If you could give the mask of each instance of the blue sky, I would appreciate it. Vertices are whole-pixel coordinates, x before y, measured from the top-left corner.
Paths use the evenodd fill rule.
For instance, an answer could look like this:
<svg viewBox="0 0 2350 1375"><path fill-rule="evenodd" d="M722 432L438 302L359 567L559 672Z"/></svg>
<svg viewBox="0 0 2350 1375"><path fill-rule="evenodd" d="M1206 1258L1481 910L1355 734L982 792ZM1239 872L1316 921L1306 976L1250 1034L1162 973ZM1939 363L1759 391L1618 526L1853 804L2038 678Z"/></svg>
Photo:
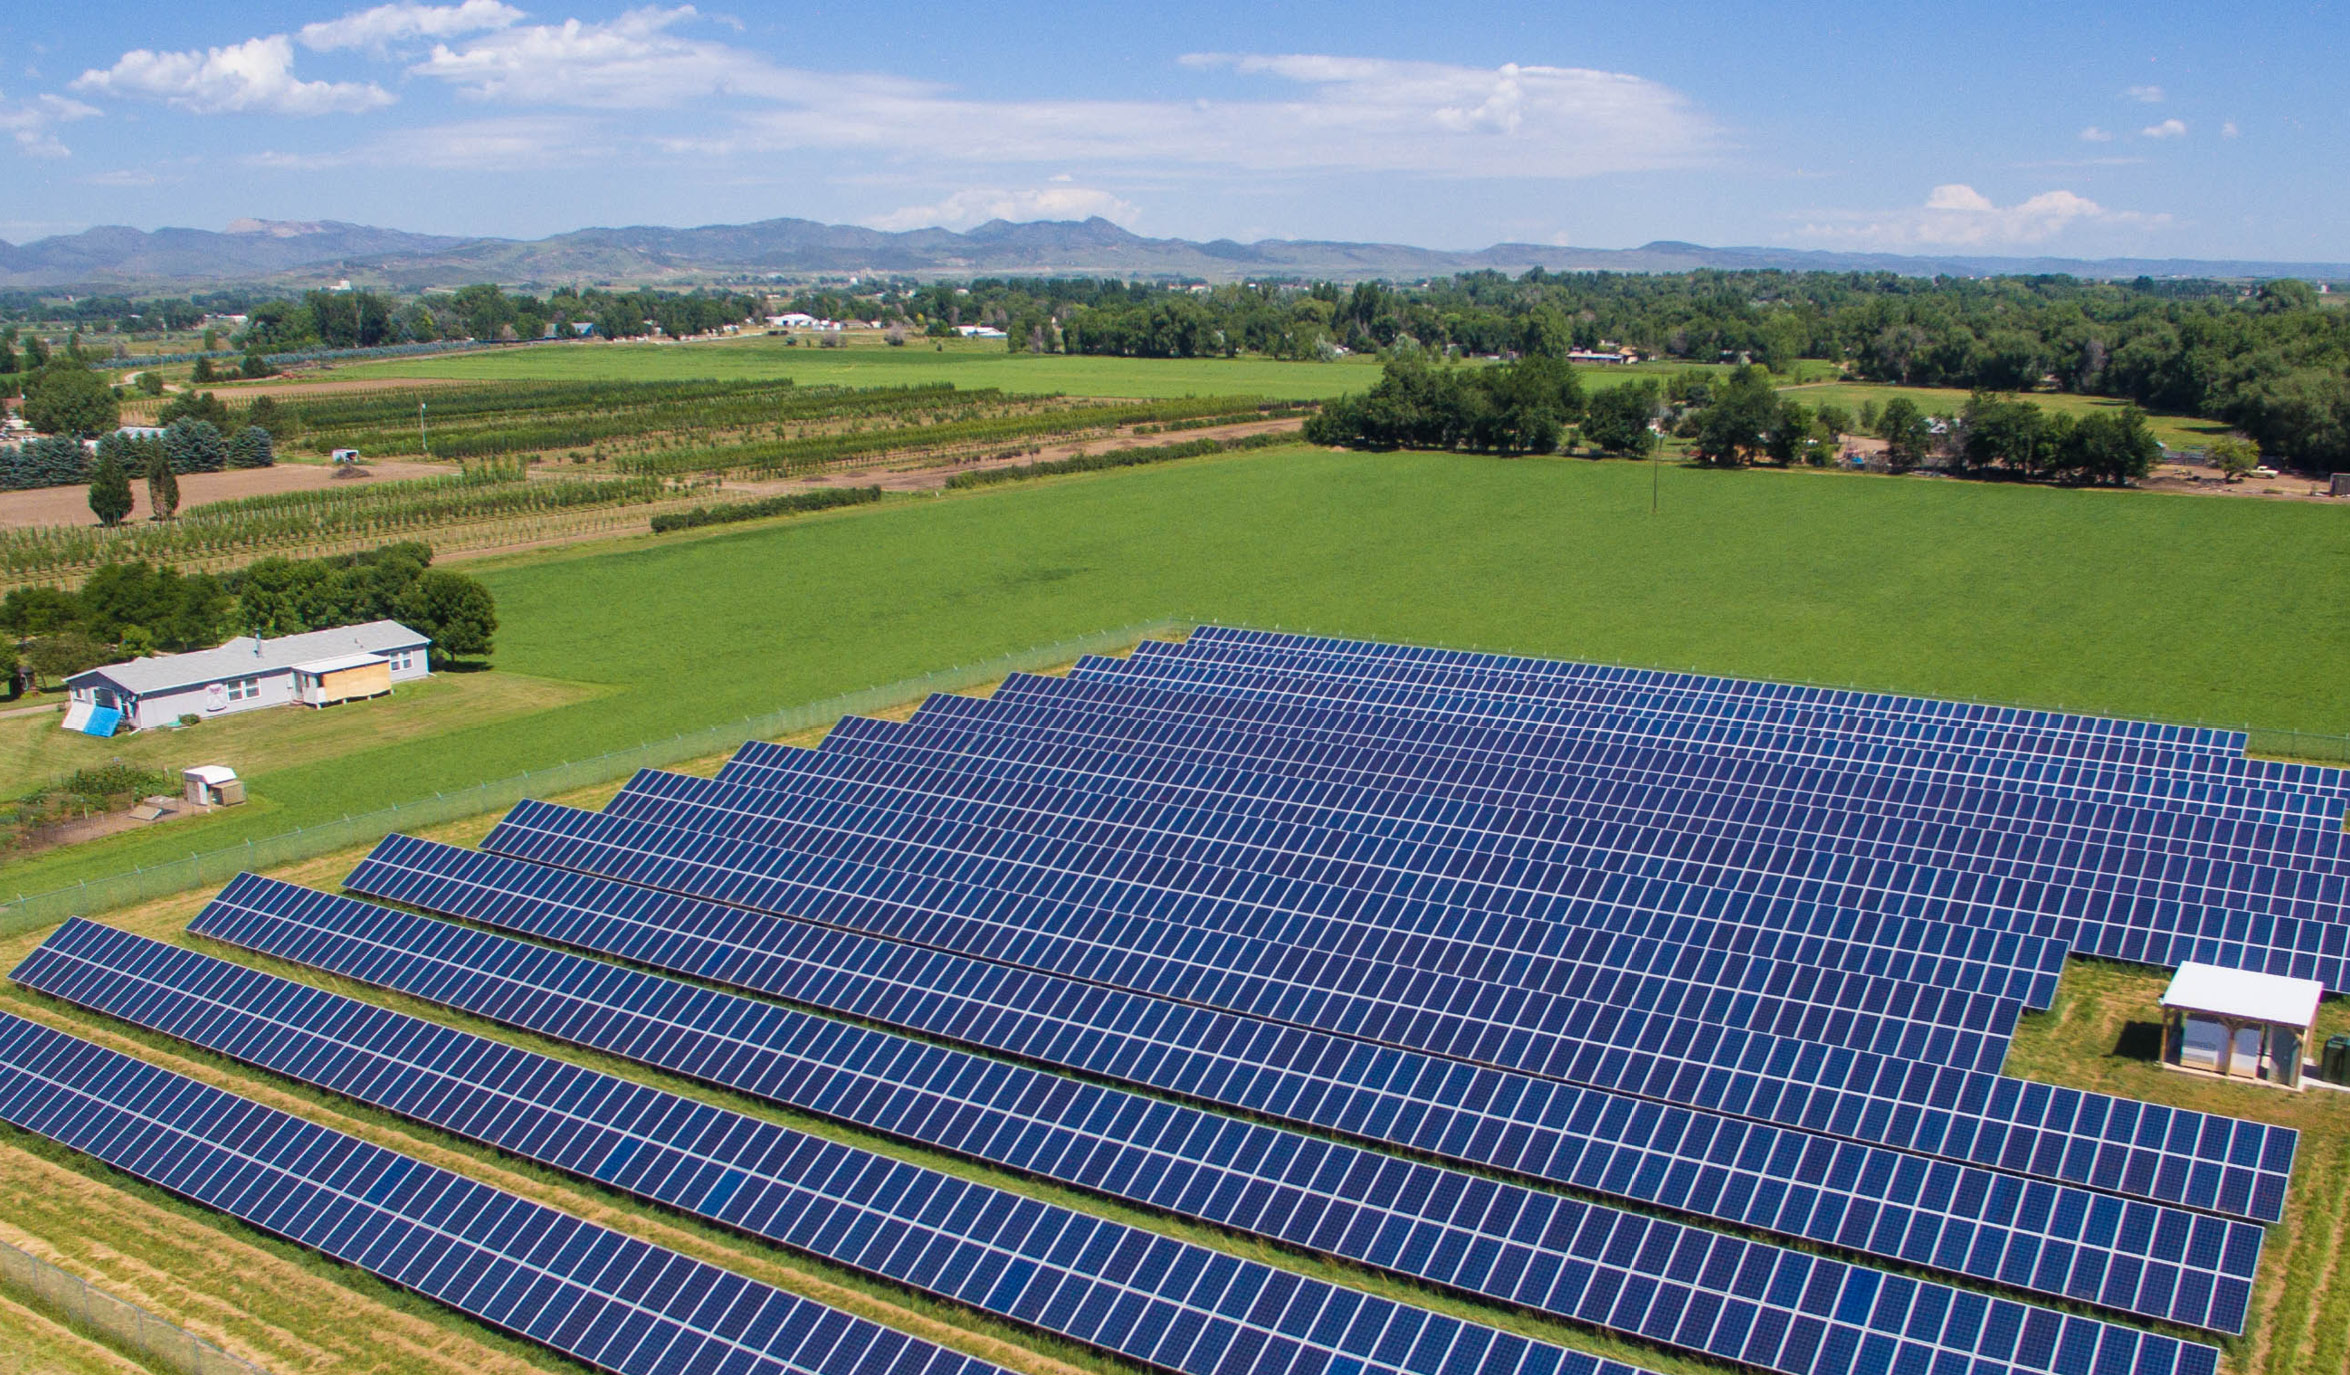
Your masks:
<svg viewBox="0 0 2350 1375"><path fill-rule="evenodd" d="M724 223L788 216L898 228L1102 214L1146 235L1379 239L1459 249L1512 240L1620 248L1654 239L1920 252L2191 256L2350 261L2350 106L2339 90L2350 24L2329 4L2070 5L1430 3L806 4L736 8L469 0L446 4L212 6L120 0L101 6L11 4L0 24L0 238L17 241L98 224L219 228L239 219L356 221L432 232L533 237L588 225Z"/></svg>

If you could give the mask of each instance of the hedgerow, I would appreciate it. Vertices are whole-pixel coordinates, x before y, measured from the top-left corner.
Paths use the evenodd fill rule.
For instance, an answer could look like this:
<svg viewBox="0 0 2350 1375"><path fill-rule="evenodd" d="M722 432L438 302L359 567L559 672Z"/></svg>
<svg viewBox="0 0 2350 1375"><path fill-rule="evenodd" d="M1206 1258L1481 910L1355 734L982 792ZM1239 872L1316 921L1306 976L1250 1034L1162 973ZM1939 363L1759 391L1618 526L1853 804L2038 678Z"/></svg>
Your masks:
<svg viewBox="0 0 2350 1375"><path fill-rule="evenodd" d="M974 471L953 476L945 486L955 490L1029 479L1134 466L1297 443L1299 438L1292 432L1270 432L1227 440L1201 439L1164 445L1121 448L1098 454L1080 454L1069 458Z"/></svg>
<svg viewBox="0 0 2350 1375"><path fill-rule="evenodd" d="M650 521L652 532L658 534L676 530L875 502L881 498L880 487L866 487L827 489L782 495L740 503L696 507L680 512L655 514Z"/></svg>

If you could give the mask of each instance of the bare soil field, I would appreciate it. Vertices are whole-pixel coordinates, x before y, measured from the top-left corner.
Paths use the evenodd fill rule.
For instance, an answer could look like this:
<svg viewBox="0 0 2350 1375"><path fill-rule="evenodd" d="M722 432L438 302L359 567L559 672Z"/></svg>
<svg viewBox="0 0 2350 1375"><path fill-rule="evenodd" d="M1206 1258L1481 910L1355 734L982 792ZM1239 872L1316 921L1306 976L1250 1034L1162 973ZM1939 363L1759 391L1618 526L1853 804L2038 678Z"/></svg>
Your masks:
<svg viewBox="0 0 2350 1375"><path fill-rule="evenodd" d="M407 462L369 463L367 479L335 479L331 468L320 464L282 463L272 467L186 475L179 478L182 511L211 502L282 492L321 489L343 482L380 482L440 475L454 470L448 465ZM69 486L0 493L0 528L95 524L85 487ZM133 521L146 519L150 510L143 482L133 481Z"/></svg>

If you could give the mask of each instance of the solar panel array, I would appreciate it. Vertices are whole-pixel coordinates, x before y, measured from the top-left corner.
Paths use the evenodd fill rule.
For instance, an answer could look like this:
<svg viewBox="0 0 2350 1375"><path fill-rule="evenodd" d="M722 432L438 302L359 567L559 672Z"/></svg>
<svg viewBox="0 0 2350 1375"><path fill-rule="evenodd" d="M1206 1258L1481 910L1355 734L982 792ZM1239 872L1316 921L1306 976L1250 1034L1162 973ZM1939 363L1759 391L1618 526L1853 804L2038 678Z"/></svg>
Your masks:
<svg viewBox="0 0 2350 1375"><path fill-rule="evenodd" d="M409 912L244 875L191 925L198 935L997 1167L1576 1323L1788 1375L2213 1375L2218 1352L2184 1331L2242 1332L2266 1223L2281 1219L2298 1139L2289 1129L2021 1080L2001 1073L2021 1014L2050 1007L2067 954L2218 963L2350 985L2341 772L2246 760L2241 735L2070 715L1214 628L1055 677L1015 676L988 699L934 698L905 723L847 720L814 752L749 743L712 780L646 771L598 813L524 802L474 851L392 836L347 880L351 891ZM194 953L75 922L19 968L27 984L759 1236L1173 1371L1600 1371L1599 1360L806 1135Z"/></svg>
<svg viewBox="0 0 2350 1375"><path fill-rule="evenodd" d="M926 1169L93 923L72 921L11 975L26 985L609 1186L936 1295L1177 1371L1316 1375L1351 1357L1365 1374L1464 1370L1641 1375L1625 1365L1593 1362L1511 1335Z"/></svg>
<svg viewBox="0 0 2350 1375"><path fill-rule="evenodd" d="M0 1119L65 1144L131 1174L605 1370L631 1375L766 1375L982 1375L995 1367L568 1215L10 1014L0 1013Z"/></svg>
<svg viewBox="0 0 2350 1375"><path fill-rule="evenodd" d="M393 837L353 873L351 886L378 896L911 1031L1461 1162L1984 1280L2222 1330L2238 1329L2261 1244L2257 1225L2076 1188L2055 1188L2022 1175L1599 1093L1543 1093L1545 1086L1365 1048L1330 1045L1330 1073L1269 1073L1256 1053L1266 1042L1221 1027L1189 1028L1091 988L1009 976L1001 967L931 954L410 838ZM377 946L457 948L467 944L367 913L343 914L243 879L197 920L199 932L375 980ZM947 1087L1004 1081L981 1060L908 1055L899 1039L768 1010L760 1015L776 1045L822 1044L842 1064L921 1065L888 1075ZM510 963L476 943L462 968L498 972L497 1006L518 1006L536 1029L553 1030L554 996L587 985L589 974L544 952ZM615 987L596 1002L631 1007L648 997L620 975L598 975ZM2084 1210L2120 1207L2125 1222L2084 1231ZM679 1020L728 1022L704 993ZM1152 1131L1164 1116L1125 1112L1113 1117ZM1094 1012L1092 1019L1055 1015L1063 1007ZM570 1023L603 1026L583 1010ZM1204 1040L1218 1052L1180 1050Z"/></svg>

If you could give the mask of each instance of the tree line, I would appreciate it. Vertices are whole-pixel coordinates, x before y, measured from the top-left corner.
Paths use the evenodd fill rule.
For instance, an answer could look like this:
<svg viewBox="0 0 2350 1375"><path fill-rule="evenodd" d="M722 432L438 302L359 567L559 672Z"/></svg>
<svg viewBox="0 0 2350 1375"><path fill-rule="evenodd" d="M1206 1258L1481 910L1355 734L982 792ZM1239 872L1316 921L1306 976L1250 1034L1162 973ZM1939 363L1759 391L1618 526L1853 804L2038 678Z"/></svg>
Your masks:
<svg viewBox="0 0 2350 1375"><path fill-rule="evenodd" d="M1004 328L1010 349L1152 357L1262 356L1304 359L1386 351L1399 346L1453 356L1555 356L1610 344L1660 358L1789 368L1802 358L1835 361L1863 380L2004 392L2046 390L2121 399L2147 408L2220 420L2243 431L2272 456L2319 470L2350 469L2350 310L2332 309L2308 282L2087 281L2061 276L1919 279L1884 273L1698 272L1664 275L1533 272L1515 277L1484 271L1414 285L1306 283L1194 286L1079 279L978 279L966 284L885 288L862 296L814 291L796 299L810 311Z"/></svg>
<svg viewBox="0 0 2350 1375"><path fill-rule="evenodd" d="M1961 477L2006 477L2076 484L2121 484L2150 474L2161 454L2142 410L2126 404L2074 417L2013 396L1978 390L1954 417L1930 417L1910 398L1898 395L1853 414L1834 404L1811 407L1778 391L1767 368L1746 364L1724 374L1685 372L1663 385L1654 377L1630 378L1585 397L1574 370L1541 354L1494 366L1445 365L1416 352L1389 361L1372 388L1325 403L1302 431L1309 442L1375 450L1409 448L1517 454L1555 453L1577 440L1598 452L1628 457L1648 456L1668 433L1685 440L1691 460L1711 467L1827 465L1841 457L1846 435L1870 434L1884 439L1885 466L1898 473L1929 467ZM2233 463L2247 469L2259 451L2248 443L2230 451Z"/></svg>
<svg viewBox="0 0 2350 1375"><path fill-rule="evenodd" d="M29 681L54 681L105 663L153 654L209 648L238 633L274 637L392 618L431 638L434 661L490 655L497 623L493 596L479 580L431 567L432 550L422 542L403 542L369 551L305 560L270 557L225 574L183 573L167 565L140 562L109 564L96 570L77 592L41 586L16 588L0 599L0 669L21 687Z"/></svg>

